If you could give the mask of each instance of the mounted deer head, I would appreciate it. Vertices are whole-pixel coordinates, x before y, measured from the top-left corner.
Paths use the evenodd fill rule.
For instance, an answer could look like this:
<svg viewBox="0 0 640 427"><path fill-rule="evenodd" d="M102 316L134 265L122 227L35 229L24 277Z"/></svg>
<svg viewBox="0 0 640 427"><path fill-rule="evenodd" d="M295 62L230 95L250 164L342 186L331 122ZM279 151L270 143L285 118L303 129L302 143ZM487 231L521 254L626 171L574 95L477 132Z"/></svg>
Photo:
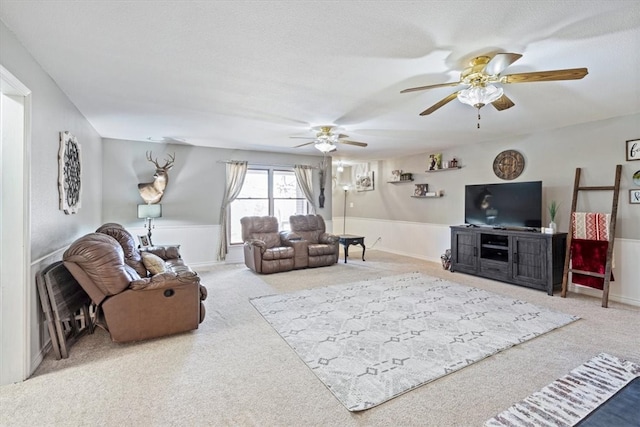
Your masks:
<svg viewBox="0 0 640 427"><path fill-rule="evenodd" d="M173 156L169 155L170 160L166 160L165 164L161 167L156 160L152 159L151 152L147 152L147 160L155 165L154 181L146 183L139 183L138 188L141 196L147 204L155 204L160 202L163 196L164 192L169 180L167 171L172 168L175 158L175 152Z"/></svg>

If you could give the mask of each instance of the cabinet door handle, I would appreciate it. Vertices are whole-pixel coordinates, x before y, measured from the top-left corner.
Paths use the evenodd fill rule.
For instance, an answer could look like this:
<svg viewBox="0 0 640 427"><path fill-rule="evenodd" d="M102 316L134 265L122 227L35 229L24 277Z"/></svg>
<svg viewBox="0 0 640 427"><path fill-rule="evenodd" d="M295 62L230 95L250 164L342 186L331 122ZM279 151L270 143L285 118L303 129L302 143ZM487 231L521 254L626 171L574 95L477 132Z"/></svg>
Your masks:
<svg viewBox="0 0 640 427"><path fill-rule="evenodd" d="M518 262L518 253L514 253L513 256L513 262L517 264Z"/></svg>

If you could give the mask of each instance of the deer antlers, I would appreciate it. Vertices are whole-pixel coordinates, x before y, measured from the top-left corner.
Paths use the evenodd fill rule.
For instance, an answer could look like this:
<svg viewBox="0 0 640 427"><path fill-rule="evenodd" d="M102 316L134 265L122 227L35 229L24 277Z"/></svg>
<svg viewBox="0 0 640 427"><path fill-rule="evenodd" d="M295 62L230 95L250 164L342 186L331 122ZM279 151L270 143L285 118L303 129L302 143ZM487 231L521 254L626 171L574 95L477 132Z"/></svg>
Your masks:
<svg viewBox="0 0 640 427"><path fill-rule="evenodd" d="M155 165L157 169L161 169L166 170L170 169L173 165L175 158L175 152L173 155L169 155L167 156L171 159L165 162L164 166L160 166L157 162L157 157L154 161L151 156L152 152L148 151L150 152L146 152L146 156L147 160L151 162Z"/></svg>

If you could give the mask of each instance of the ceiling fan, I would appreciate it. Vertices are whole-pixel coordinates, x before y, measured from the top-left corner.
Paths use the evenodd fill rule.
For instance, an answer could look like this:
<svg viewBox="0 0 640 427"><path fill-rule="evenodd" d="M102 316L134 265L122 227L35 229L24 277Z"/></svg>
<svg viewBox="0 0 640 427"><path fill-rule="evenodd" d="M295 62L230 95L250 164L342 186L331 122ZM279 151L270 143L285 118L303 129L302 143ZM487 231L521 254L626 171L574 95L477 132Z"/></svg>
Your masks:
<svg viewBox="0 0 640 427"><path fill-rule="evenodd" d="M513 107L515 103L505 95L501 86L495 86L495 84L504 84L546 81L569 80L581 79L588 74L587 68L579 68L500 75L505 69L523 56L517 53L499 53L492 57L486 56L479 56L472 59L468 67L461 72L460 81L438 84L403 89L400 93L405 93L429 89L462 85L467 86L449 95L419 114L422 116L429 115L456 98L463 103L473 106L478 109L478 120L480 120L480 108L490 103L499 111Z"/></svg>
<svg viewBox="0 0 640 427"><path fill-rule="evenodd" d="M292 136L289 138L313 139L312 141L292 147L297 148L313 144L316 149L326 154L337 150L336 144L339 143L362 147L366 147L368 144L361 142L354 141L343 139L348 137L348 135L333 132L334 128L331 126L318 126L311 129L316 130L315 137Z"/></svg>

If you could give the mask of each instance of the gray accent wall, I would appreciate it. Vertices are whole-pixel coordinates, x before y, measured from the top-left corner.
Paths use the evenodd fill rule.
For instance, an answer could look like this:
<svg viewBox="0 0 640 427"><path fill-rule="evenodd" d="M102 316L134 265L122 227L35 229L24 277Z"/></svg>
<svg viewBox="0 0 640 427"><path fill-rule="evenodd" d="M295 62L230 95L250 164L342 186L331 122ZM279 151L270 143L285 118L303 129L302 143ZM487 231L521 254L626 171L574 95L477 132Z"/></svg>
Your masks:
<svg viewBox="0 0 640 427"><path fill-rule="evenodd" d="M31 257L35 260L71 243L75 238L95 228L95 224L100 221L102 206L102 176L101 137L50 77L25 49L6 26L0 21L0 63L32 91L31 153ZM82 176L81 208L75 215L67 215L59 209L58 180L58 161L59 135L60 131L69 131L76 136L81 146Z"/></svg>
<svg viewBox="0 0 640 427"><path fill-rule="evenodd" d="M175 164L169 171L169 182L161 202L163 211L162 225L207 225L220 223L220 209L225 186L225 160L247 160L250 165L256 163L263 165L291 166L298 164L318 166L322 158L318 156L287 154L199 147L184 145L105 139L103 146L103 222L118 222L127 227L141 226L142 220L137 219L137 204L144 203L138 191L137 184L153 180L155 166L146 159L147 150L152 152L152 156L161 165L168 154L175 155ZM330 184L328 179L326 193L325 208L317 210L325 219L330 220L332 211ZM313 170L315 203L319 194L318 169Z"/></svg>
<svg viewBox="0 0 640 427"><path fill-rule="evenodd" d="M347 218L370 218L386 220L452 225L464 223L464 185L469 184L530 181L542 180L543 186L543 223L550 221L546 207L553 199L561 204L556 220L560 231L568 230L575 171L577 167L582 168L581 185L613 185L616 165L622 164L621 186L616 237L640 240L640 205L629 204L629 189L634 188L632 174L640 169L640 161L625 161L625 140L640 138L640 114L626 116L480 144L471 144L440 150L430 150L422 155L400 156L396 158L376 161L364 161L375 174L375 190L365 192L349 191L347 195ZM523 173L512 181L502 180L495 176L492 167L495 156L502 151L514 148L522 153L526 161ZM611 212L612 192L580 194L578 211ZM427 173L429 154L442 152L444 162L456 158L463 167L458 170ZM430 191L443 190L443 198L418 199L410 197L417 183L427 183ZM339 185L333 189L333 216L341 221L344 207L344 193ZM399 169L415 174L413 183L390 184L391 170ZM336 172L339 183L354 183L353 170L357 167L353 165L340 174ZM488 115L482 126L492 126Z"/></svg>

